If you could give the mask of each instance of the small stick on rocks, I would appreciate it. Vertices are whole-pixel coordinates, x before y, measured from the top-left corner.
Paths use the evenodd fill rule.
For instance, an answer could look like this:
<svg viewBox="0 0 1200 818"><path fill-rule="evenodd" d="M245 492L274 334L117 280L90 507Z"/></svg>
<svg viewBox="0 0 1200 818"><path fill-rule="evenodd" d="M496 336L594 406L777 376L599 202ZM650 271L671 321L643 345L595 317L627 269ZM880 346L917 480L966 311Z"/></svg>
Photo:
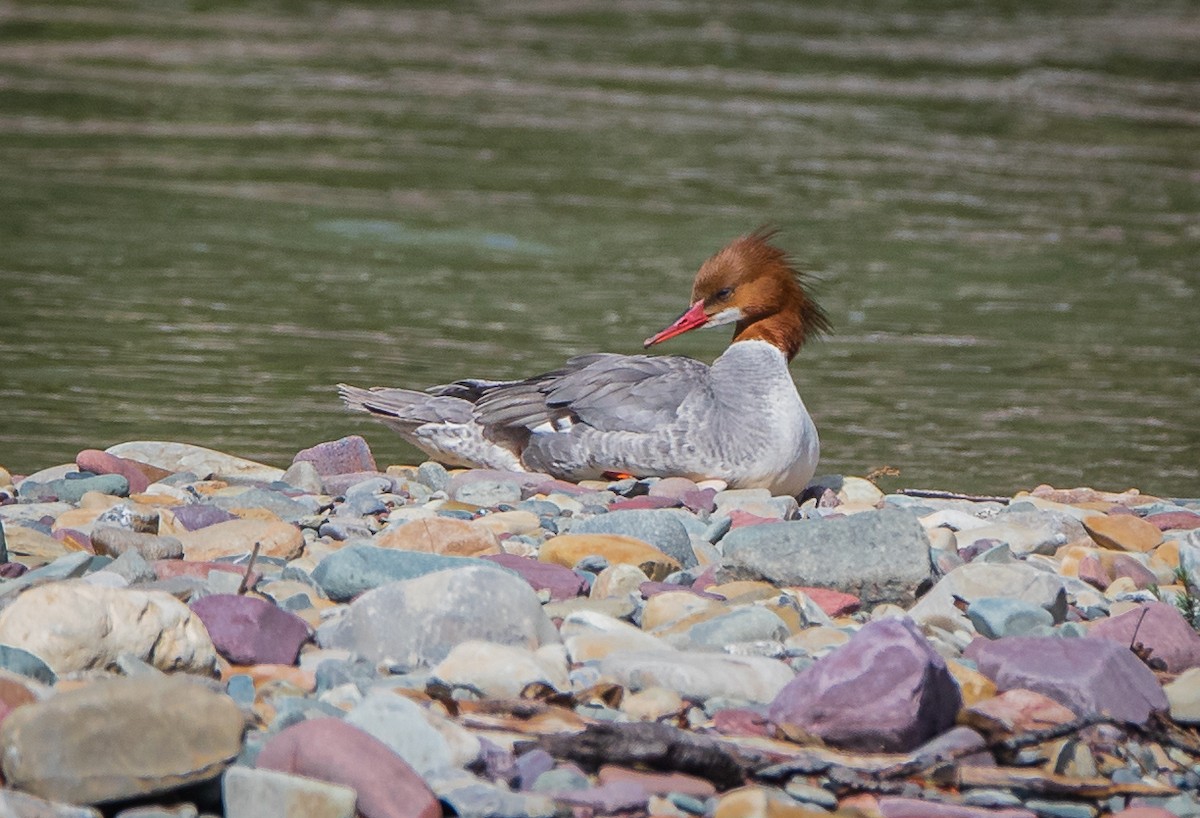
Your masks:
<svg viewBox="0 0 1200 818"><path fill-rule="evenodd" d="M962 500L973 502L995 502L1005 505L1011 503L1011 498L998 496L976 495L939 490L917 489L900 489L899 494L912 497L933 499Z"/></svg>
<svg viewBox="0 0 1200 818"><path fill-rule="evenodd" d="M243 595L248 591L249 581L254 565L260 550L261 543L256 541L252 549L244 574L237 591L237 595Z"/></svg>

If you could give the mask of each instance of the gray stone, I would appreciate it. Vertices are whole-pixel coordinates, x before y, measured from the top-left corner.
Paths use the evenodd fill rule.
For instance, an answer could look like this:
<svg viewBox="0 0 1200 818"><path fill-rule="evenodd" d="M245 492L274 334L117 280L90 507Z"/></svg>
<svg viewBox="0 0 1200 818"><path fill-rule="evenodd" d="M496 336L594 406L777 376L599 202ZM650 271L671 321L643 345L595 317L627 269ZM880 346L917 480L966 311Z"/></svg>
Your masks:
<svg viewBox="0 0 1200 818"><path fill-rule="evenodd" d="M153 568L137 550L130 550L123 553L115 560L103 569L102 573L107 572L115 574L125 579L129 585L157 580L157 576Z"/></svg>
<svg viewBox="0 0 1200 818"><path fill-rule="evenodd" d="M483 507L493 507L501 504L514 505L522 500L522 487L518 482L507 480L481 480L460 484L450 499L466 504Z"/></svg>
<svg viewBox="0 0 1200 818"><path fill-rule="evenodd" d="M988 638L995 639L1007 636L1015 636L1028 635L1054 626L1054 619L1050 612L1040 606L1025 600L1006 597L982 597L969 604L966 613L968 618L980 634Z"/></svg>
<svg viewBox="0 0 1200 818"><path fill-rule="evenodd" d="M725 646L744 642L765 641L781 642L789 636L789 630L786 624L778 615L760 606L748 605L700 622L680 633L663 635L663 640L674 647L682 649L705 650L722 650Z"/></svg>
<svg viewBox="0 0 1200 818"><path fill-rule="evenodd" d="M866 606L887 602L910 606L918 589L931 579L930 542L917 518L903 511L886 509L863 512L839 519L768 523L734 529L721 540L725 558L725 565L734 576L766 579L776 584L830 588L859 596Z"/></svg>
<svg viewBox="0 0 1200 818"><path fill-rule="evenodd" d="M574 523L569 531L573 534L617 534L633 537L653 545L676 560L685 568L694 567L697 563L692 547L688 529L680 520L677 509L629 509L600 514ZM697 534L702 534L705 528L701 525Z"/></svg>
<svg viewBox="0 0 1200 818"><path fill-rule="evenodd" d="M44 798L80 804L95 804L160 793L210 779L219 774L239 752L244 726L243 715L231 699L185 677L159 676L103 680L13 710L0 727L0 749L6 785Z"/></svg>
<svg viewBox="0 0 1200 818"><path fill-rule="evenodd" d="M48 801L29 794L9 789L0 789L0 817L5 818L101 818L101 813L93 808Z"/></svg>
<svg viewBox="0 0 1200 818"><path fill-rule="evenodd" d="M75 471L76 477L72 475L43 483L37 483L31 480L24 480L18 488L18 496L22 503L29 502L38 503L56 501L75 504L79 502L83 494L90 491L117 496L127 496L129 492L129 482L124 476L112 474L108 475L92 475Z"/></svg>
<svg viewBox="0 0 1200 818"><path fill-rule="evenodd" d="M450 483L450 474L444 466L434 461L426 461L417 468L417 478L418 482L433 491L444 491Z"/></svg>
<svg viewBox="0 0 1200 818"><path fill-rule="evenodd" d="M30 678L48 685L54 685L57 680L57 675L41 658L30 652L21 648L0 643L0 667Z"/></svg>
<svg viewBox="0 0 1200 818"><path fill-rule="evenodd" d="M117 557L129 551L135 551L147 560L170 559L178 559L183 557L183 547L179 538L132 531L126 528L108 525L104 526L97 525L91 532L91 541L96 553Z"/></svg>
<svg viewBox="0 0 1200 818"><path fill-rule="evenodd" d="M1023 562L1007 564L996 564L972 562L954 569L939 581L909 612L911 619L924 626L935 626L951 632L962 631L969 634L975 631L974 625L956 604L956 600L962 600L969 604L984 597L1003 597L1024 601L1045 609L1051 613L1054 622L1058 623L1066 619L1067 597L1061 577Z"/></svg>
<svg viewBox="0 0 1200 818"><path fill-rule="evenodd" d="M369 660L408 670L431 665L443 660L457 643L473 639L532 648L560 641L556 628L545 614L535 593L521 577L483 561L463 567L433 573L411 579L396 581L367 592L354 601L343 616L321 626L316 635L319 646L349 649Z"/></svg>
<svg viewBox="0 0 1200 818"><path fill-rule="evenodd" d="M361 543L346 546L323 559L312 572L312 578L331 600L343 602L393 581L409 579L440 571L471 566L486 566L495 570L502 570L485 561L473 558L447 556L436 554L385 548Z"/></svg>
<svg viewBox="0 0 1200 818"><path fill-rule="evenodd" d="M280 478L283 483L310 494L322 494L323 486L321 476L312 462L306 460L294 461Z"/></svg>
<svg viewBox="0 0 1200 818"><path fill-rule="evenodd" d="M270 770L233 766L223 775L222 792L226 818L335 818L354 818L357 793L350 787Z"/></svg>
<svg viewBox="0 0 1200 818"><path fill-rule="evenodd" d="M210 503L220 509L231 512L235 509L252 508L267 509L288 523L293 523L311 513L309 508L280 492L254 487L235 494L218 494L209 499Z"/></svg>
<svg viewBox="0 0 1200 818"><path fill-rule="evenodd" d="M400 695L379 689L370 691L365 699L348 713L345 720L373 736L388 746L422 775L451 765L455 760L446 739L431 725L418 704ZM474 759L465 759L465 763Z"/></svg>

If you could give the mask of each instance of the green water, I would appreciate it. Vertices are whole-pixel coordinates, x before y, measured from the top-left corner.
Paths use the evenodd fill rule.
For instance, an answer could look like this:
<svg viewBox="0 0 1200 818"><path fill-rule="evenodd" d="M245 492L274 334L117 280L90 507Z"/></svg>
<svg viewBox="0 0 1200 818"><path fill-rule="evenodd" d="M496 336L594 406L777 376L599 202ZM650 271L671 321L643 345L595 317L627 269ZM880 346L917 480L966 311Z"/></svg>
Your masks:
<svg viewBox="0 0 1200 818"><path fill-rule="evenodd" d="M582 351L631 352L685 308L693 270L726 240L768 221L782 229L780 242L822 276L821 295L837 332L802 351L793 372L823 435L823 472L861 473L886 464L902 472L882 484L1003 493L1044 482L1200 496L1200 8L1193 3L977 3L961 9L928 2L488 2L443 9L440 4L13 2L0 2L0 464L24 473L127 439L180 439L283 465L299 447L351 433L365 434L383 463L420 459L386 428L340 410L334 383L422 386L468 376L531 375ZM715 358L728 337L718 330L664 344L663 351Z"/></svg>

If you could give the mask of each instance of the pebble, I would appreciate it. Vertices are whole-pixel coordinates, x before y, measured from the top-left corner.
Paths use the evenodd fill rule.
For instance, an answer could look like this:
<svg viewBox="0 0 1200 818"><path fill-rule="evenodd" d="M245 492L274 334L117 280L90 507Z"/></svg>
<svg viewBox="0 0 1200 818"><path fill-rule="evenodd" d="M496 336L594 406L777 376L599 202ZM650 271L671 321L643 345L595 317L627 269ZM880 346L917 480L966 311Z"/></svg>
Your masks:
<svg viewBox="0 0 1200 818"><path fill-rule="evenodd" d="M291 818L301 814L307 818L354 818L357 794L354 788L270 770L238 766L230 769L222 778L222 799L226 818Z"/></svg>
<svg viewBox="0 0 1200 818"><path fill-rule="evenodd" d="M869 752L900 752L912 749L952 727L961 704L961 695L944 659L933 650L914 623L906 619L888 619L867 624L844 645L801 672L781 690L770 706L769 719L786 730L790 725L817 736L828 744Z"/></svg>
<svg viewBox="0 0 1200 818"><path fill-rule="evenodd" d="M0 612L0 643L25 650L43 660L57 675L77 671L112 668L121 654L130 654L162 670L211 675L217 658L213 644L201 621L181 602L165 592L100 587L80 582L61 581L40 585L25 591Z"/></svg>
<svg viewBox="0 0 1200 818"><path fill-rule="evenodd" d="M871 605L883 602L911 604L919 587L930 580L931 568L928 536L916 518L897 509L864 512L840 519L781 522L734 529L721 540L728 567L737 575L765 579L776 584L822 587L852 594Z"/></svg>
<svg viewBox="0 0 1200 818"><path fill-rule="evenodd" d="M261 557L274 557L288 560L299 556L304 546L303 536L296 526L279 520L249 519L233 519L177 534L183 547L184 558L190 561L205 561L251 553L257 545Z"/></svg>
<svg viewBox="0 0 1200 818"><path fill-rule="evenodd" d="M185 678L156 676L95 681L80 689L63 691L44 701L16 708L4 721L0 731L0 756L7 785L43 798L79 804L92 804L149 795L214 778L237 756L241 745L245 719L231 698Z"/></svg>
<svg viewBox="0 0 1200 818"><path fill-rule="evenodd" d="M652 580L660 580L680 569L681 565L677 560L645 541L629 536L614 534L576 533L572 532L547 540L540 549L539 559L571 568L587 557L596 556L603 558L606 564L625 564L637 567Z"/></svg>
<svg viewBox="0 0 1200 818"><path fill-rule="evenodd" d="M5 775L0 811L95 818L94 802L119 818L194 818L220 810L230 816L531 816L641 814L660 816L1093 816L1169 808L1176 815L1195 815L1200 755L1160 740L1153 718L1200 725L1200 636L1171 602L1185 592L1174 571L1200 571L1200 501L1038 487L1004 502L887 495L861 477L827 477L807 501L679 478L571 483L537 475L446 468L435 463L380 467L362 438L348 437L299 452L287 471L186 444L143 442L90 451L24 479L0 476L0 759ZM696 767L694 753L672 746L647 763L595 732L600 728L668 730L756 761L737 770ZM879 750L903 753L873 763L902 766L910 758L954 760L959 771L993 767L989 786L952 788L939 773L873 781L840 764L867 764ZM1065 782L1101 778L1112 793L1127 785L1157 788L1157 796L1043 795L1004 778L1053 771ZM1013 758L989 751L990 743L1061 725L1096 710L1118 720L1023 747ZM95 743L137 752L73 752ZM77 775L57 776L60 755Z"/></svg>
<svg viewBox="0 0 1200 818"><path fill-rule="evenodd" d="M438 818L442 815L437 799L418 773L386 745L364 731L339 718L314 718L288 727L269 738L256 759L256 767L302 776L348 787L357 793L357 811L365 818Z"/></svg>

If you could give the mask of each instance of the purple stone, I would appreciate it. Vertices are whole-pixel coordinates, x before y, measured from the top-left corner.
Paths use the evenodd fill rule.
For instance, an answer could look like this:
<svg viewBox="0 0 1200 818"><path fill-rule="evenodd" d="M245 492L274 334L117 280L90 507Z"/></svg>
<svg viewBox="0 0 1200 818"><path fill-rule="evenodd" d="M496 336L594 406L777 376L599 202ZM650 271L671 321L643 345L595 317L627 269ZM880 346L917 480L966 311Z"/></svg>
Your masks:
<svg viewBox="0 0 1200 818"><path fill-rule="evenodd" d="M20 563L10 562L0 564L0 578L7 579L14 579L23 575L29 570L26 566Z"/></svg>
<svg viewBox="0 0 1200 818"><path fill-rule="evenodd" d="M357 792L357 813L364 818L440 818L443 812L437 799L415 770L388 746L364 731L337 718L311 718L288 727L269 738L255 761L258 767L349 786Z"/></svg>
<svg viewBox="0 0 1200 818"><path fill-rule="evenodd" d="M942 657L936 653L910 619L886 619L867 624L845 644L801 672L783 688L769 708L769 718L777 725L795 725L833 745L861 751L906 752L953 726L962 702L959 690Z"/></svg>
<svg viewBox="0 0 1200 818"><path fill-rule="evenodd" d="M1121 644L1101 638L1006 637L998 640L976 639L964 650L964 656L977 662L979 671L996 683L1000 692L1020 688L1033 690L1059 702L1080 716L1098 712L1132 724L1145 725L1153 712L1168 710L1167 699L1153 672L1130 651L1127 642Z"/></svg>
<svg viewBox="0 0 1200 818"><path fill-rule="evenodd" d="M319 474L323 477L364 471L371 472L377 471L377 467L367 442L361 436L352 435L333 441L323 442L298 452L293 459L293 463L303 461L311 462Z"/></svg>
<svg viewBox="0 0 1200 818"><path fill-rule="evenodd" d="M637 509L655 509L677 507L681 504L679 500L666 496L646 495L636 497L619 499L609 505L609 511Z"/></svg>
<svg viewBox="0 0 1200 818"><path fill-rule="evenodd" d="M698 489L685 493L681 499L685 507L696 513L712 513L715 509L715 497L717 493L716 489L711 488Z"/></svg>
<svg viewBox="0 0 1200 818"><path fill-rule="evenodd" d="M1160 602L1152 602L1118 616L1099 621L1088 629L1088 637L1108 639L1126 647L1138 642L1150 651L1151 658L1162 660L1168 672L1179 673L1200 665L1200 635L1190 627L1178 609L1171 605Z"/></svg>
<svg viewBox="0 0 1200 818"><path fill-rule="evenodd" d="M191 604L191 609L203 622L218 652L232 663L244 665L257 664L280 664L291 665L296 662L301 646L308 640L310 633L307 624L295 615L280 609L270 602L256 597L220 594L203 597Z"/></svg>
<svg viewBox="0 0 1200 818"><path fill-rule="evenodd" d="M189 531L193 531L226 521L237 519L236 516L216 506L203 503L173 507L171 511L177 522Z"/></svg>
<svg viewBox="0 0 1200 818"><path fill-rule="evenodd" d="M572 598L587 593L589 586L587 580L566 567L550 563L544 563L531 558L512 554L498 554L479 557L514 571L527 581L536 590L549 589L552 600L557 601Z"/></svg>

